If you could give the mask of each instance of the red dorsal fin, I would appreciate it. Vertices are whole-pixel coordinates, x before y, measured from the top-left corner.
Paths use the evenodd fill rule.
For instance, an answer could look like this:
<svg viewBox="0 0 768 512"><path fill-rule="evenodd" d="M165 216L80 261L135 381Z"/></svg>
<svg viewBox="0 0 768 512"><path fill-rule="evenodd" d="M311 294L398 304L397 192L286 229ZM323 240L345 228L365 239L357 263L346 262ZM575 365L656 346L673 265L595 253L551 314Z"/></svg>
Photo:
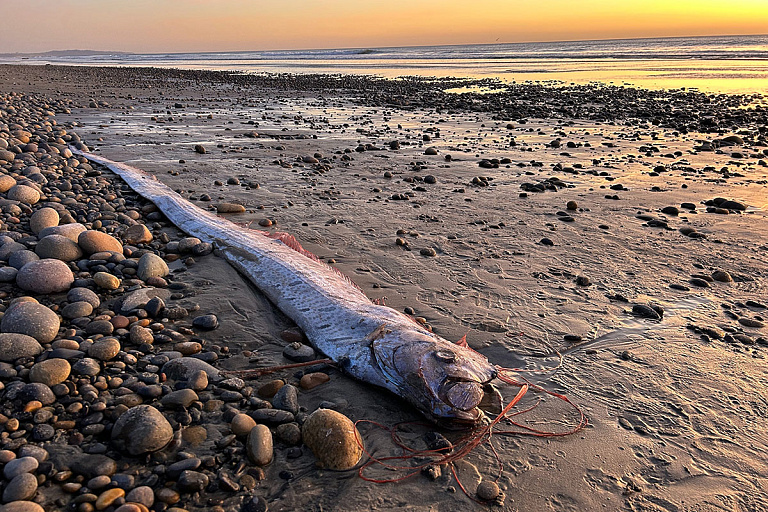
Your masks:
<svg viewBox="0 0 768 512"><path fill-rule="evenodd" d="M321 260L314 254L303 248L293 235L283 232L266 232L257 230L253 230L268 237L279 241L289 248L312 260L325 264L337 274L348 282L352 286L362 292L363 290L346 275L336 268L329 265Z"/></svg>

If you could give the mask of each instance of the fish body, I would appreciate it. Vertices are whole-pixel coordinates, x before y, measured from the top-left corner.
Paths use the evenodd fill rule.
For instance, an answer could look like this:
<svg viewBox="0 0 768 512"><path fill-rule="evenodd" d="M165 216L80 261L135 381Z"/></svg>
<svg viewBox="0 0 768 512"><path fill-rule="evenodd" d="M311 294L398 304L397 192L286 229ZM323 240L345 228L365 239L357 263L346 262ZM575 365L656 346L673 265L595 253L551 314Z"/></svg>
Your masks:
<svg viewBox="0 0 768 512"><path fill-rule="evenodd" d="M224 258L250 280L285 314L301 328L314 347L336 362L348 374L360 380L386 389L405 399L437 423L453 428L472 427L481 421L482 415L478 408L485 385L497 376L497 369L483 356L467 347L456 345L432 333L406 315L386 306L375 304L347 278L328 265L308 256L291 237L273 237L242 227L193 205L160 181L138 169L94 155L78 152L92 161L105 166L120 176L135 191L152 202L177 226L189 235L215 244Z"/></svg>

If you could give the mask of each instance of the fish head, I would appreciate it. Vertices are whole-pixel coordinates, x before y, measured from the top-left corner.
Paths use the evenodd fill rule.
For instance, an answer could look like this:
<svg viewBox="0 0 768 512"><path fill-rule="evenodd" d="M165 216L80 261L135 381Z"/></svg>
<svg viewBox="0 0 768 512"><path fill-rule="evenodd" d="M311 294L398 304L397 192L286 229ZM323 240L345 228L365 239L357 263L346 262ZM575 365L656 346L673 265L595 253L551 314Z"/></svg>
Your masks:
<svg viewBox="0 0 768 512"><path fill-rule="evenodd" d="M497 376L497 369L484 356L473 350L452 343L430 333L417 330L402 329L385 332L371 343L375 360L387 380L388 387L417 407L426 416L443 427L458 429L474 427L482 421L483 415L478 407L484 396L486 385Z"/></svg>

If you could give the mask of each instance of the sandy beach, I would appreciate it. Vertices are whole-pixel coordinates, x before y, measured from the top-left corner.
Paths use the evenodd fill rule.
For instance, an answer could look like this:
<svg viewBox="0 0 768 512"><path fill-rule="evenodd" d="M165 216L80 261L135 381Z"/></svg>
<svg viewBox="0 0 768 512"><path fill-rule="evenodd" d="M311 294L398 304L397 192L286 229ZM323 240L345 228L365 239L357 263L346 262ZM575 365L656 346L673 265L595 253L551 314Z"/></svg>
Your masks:
<svg viewBox="0 0 768 512"><path fill-rule="evenodd" d="M136 457L109 442L122 397L139 393L119 383L152 371L159 390L165 376L157 357L183 338L128 349L129 323L117 328L115 299L161 281L139 280L129 271L113 292L94 285L94 270L110 272L121 260L80 266L76 257L69 262L78 286L98 291L102 303L84 316L63 319L53 341L41 342L43 353L98 341L87 327L105 319L115 327L123 368L103 362L100 373L66 376L73 388L105 382L93 400L73 392L58 394L47 419L35 420L24 397L7 397L45 356L40 354L3 362L0 446L6 466L29 444L45 449L33 500L46 510L117 510L135 487L146 486L155 492L149 510L312 510L709 511L768 511L766 320L768 169L768 109L765 98L599 86L548 87L481 80L386 80L347 76L246 76L218 72L50 66L0 66L0 137L15 145L11 117L26 116L32 130L46 108L23 113L22 104L48 105L53 120L95 154L148 171L196 205L212 210L220 203L242 204L244 212L221 214L242 226L291 233L305 248L345 274L372 299L414 315L447 340L462 339L498 366L523 370L519 377L570 398L588 417L588 426L572 436L546 438L497 434L454 465L465 494L447 466L435 479L422 474L398 483L378 484L360 479L356 470L337 472L318 468L312 450L275 433L274 460L260 468L248 460L244 438L230 439L234 415L254 413L263 387L278 378L298 388L298 409L289 423L299 423L318 407L331 408L350 418L386 425L424 421L417 411L395 396L352 379L330 365L244 378L235 400L220 398L230 388L213 383L198 390L195 407L160 406L175 428L171 446ZM168 264L166 308L183 307L189 316L144 323L157 334L173 328L220 372L288 364L283 350L300 336L293 323L223 260L203 247L191 257L167 248L185 237L111 176L101 195L125 196L155 239L145 245L129 244L120 221L88 214L82 198L52 206L93 230L104 228L137 251L129 259L154 251ZM22 207L3 192L3 230L21 233L12 240L34 250L40 241L30 231L29 216L53 202L67 169L36 184L44 199ZM514 419L537 429L564 433L577 424L572 408L551 396L531 391L515 409L536 407ZM76 468L59 467L63 447L113 459L117 466L96 491ZM13 299L30 294L59 314L74 301L65 292L35 293L6 280L0 286L6 315ZM50 162L37 150L2 164L2 174L21 183ZM367 451L378 457L401 454L386 430L364 421L359 426ZM206 485L184 482L168 468L192 458ZM479 483L495 481L503 494L487 503L476 497ZM422 434L436 427L412 424L402 436L423 450ZM315 371L331 378L312 390L299 387L301 376ZM217 316L217 328L203 332L191 320L206 313ZM78 187L109 176L75 169ZM126 491L102 508L93 503L114 488ZM158 404L175 389L141 396L143 404ZM50 424L53 435L41 441L34 428ZM508 401L518 389L498 382L498 389ZM396 476L395 472L373 470L370 476ZM81 410L68 407L79 400L89 404ZM485 92L445 93L458 88ZM106 428L85 430L94 421ZM460 434L439 431L454 441Z"/></svg>

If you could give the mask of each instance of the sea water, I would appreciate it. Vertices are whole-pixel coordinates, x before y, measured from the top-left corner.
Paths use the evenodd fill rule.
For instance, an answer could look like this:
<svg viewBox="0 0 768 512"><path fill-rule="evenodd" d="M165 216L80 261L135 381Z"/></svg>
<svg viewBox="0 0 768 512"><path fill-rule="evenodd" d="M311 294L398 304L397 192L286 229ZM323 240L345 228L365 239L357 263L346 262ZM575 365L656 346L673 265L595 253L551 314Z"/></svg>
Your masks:
<svg viewBox="0 0 768 512"><path fill-rule="evenodd" d="M768 35L549 42L329 49L147 54L93 52L54 52L40 55L0 57L3 62L90 65L174 67L188 69L229 70L250 73L298 73L367 74L393 78L398 76L495 78L508 82L540 82L556 84L582 84L595 82L655 89L696 89L707 92L742 93L768 93Z"/></svg>

